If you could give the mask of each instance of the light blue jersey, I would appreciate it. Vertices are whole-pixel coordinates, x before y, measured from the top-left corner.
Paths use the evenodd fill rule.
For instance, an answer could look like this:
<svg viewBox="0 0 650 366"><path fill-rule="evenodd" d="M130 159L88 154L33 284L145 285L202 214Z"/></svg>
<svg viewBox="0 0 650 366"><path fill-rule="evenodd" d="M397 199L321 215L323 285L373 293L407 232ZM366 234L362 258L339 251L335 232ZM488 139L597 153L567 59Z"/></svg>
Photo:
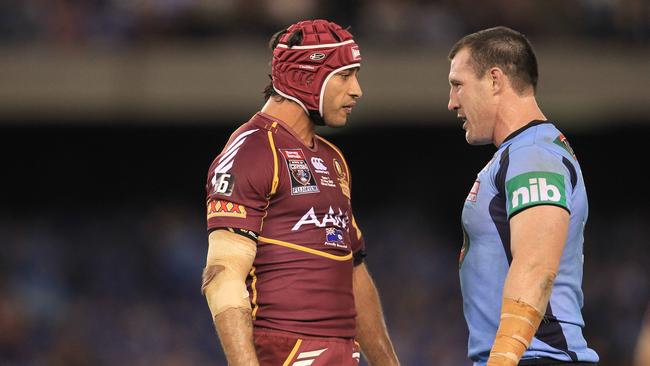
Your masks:
<svg viewBox="0 0 650 366"><path fill-rule="evenodd" d="M465 317L469 328L468 356L473 360L475 366L485 364L494 341L500 318L503 287L511 260L509 219L527 208L537 205L554 205L566 209L570 214L569 232L545 316L532 342L522 359L545 357L563 361L598 362L598 356L587 344L582 334L584 323L581 313L583 294L581 287L583 274L583 232L588 214L587 196L580 167L570 146L560 131L550 122L534 121L509 136L499 147L493 158L480 172L465 202L462 215L464 242L460 260L460 275Z"/></svg>

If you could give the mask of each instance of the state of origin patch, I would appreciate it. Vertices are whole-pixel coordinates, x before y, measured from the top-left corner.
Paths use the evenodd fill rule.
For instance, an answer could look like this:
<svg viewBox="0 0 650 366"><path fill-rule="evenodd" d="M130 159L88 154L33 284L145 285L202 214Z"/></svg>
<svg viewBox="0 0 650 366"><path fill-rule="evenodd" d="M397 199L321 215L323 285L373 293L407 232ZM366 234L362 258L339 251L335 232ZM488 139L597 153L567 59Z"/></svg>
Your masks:
<svg viewBox="0 0 650 366"><path fill-rule="evenodd" d="M318 193L319 189L302 150L300 149L279 149L285 158L291 182L291 195L297 195L313 193Z"/></svg>

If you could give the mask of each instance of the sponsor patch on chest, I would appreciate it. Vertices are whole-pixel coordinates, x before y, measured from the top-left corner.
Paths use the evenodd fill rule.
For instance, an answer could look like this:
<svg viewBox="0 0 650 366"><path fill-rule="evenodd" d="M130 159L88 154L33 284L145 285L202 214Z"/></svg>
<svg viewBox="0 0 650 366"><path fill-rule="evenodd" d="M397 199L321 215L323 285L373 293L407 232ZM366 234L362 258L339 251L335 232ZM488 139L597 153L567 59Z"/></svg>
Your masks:
<svg viewBox="0 0 650 366"><path fill-rule="evenodd" d="M335 183L330 177L328 168L325 164L325 162L322 158L318 157L312 157L311 160L312 167L314 168L316 173L319 174L320 180L319 182L321 187L325 186L330 187L336 187Z"/></svg>
<svg viewBox="0 0 650 366"><path fill-rule="evenodd" d="M288 170L291 183L291 194L296 195L312 193L318 193L319 189L303 152L301 149L280 149L281 152L285 159Z"/></svg>

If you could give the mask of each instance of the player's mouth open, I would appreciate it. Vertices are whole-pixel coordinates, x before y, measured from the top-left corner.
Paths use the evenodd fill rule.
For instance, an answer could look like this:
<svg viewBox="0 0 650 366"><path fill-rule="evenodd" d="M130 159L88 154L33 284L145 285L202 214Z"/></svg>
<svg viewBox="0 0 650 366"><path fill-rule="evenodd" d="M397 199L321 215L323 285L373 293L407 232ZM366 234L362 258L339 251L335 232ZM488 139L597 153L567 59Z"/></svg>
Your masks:
<svg viewBox="0 0 650 366"><path fill-rule="evenodd" d="M342 107L343 110L348 114L350 114L352 111L353 106L354 108L354 104L350 104L352 105L347 105Z"/></svg>
<svg viewBox="0 0 650 366"><path fill-rule="evenodd" d="M464 116L458 116L457 118L461 120L463 123L462 127L464 128L462 129L465 129L467 122L467 118Z"/></svg>

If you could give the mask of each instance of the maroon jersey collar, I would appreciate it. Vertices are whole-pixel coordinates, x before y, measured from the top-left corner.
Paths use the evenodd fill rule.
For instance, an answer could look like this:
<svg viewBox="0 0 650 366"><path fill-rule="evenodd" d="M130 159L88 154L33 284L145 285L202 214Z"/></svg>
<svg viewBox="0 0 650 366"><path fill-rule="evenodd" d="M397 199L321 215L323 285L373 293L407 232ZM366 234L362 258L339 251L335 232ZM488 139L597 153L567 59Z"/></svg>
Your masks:
<svg viewBox="0 0 650 366"><path fill-rule="evenodd" d="M261 112L257 112L256 116L266 121L271 123L275 122L290 134L301 144L307 149L313 152L318 152L318 139L316 133L313 139L314 145L311 147L305 144L302 139L298 136L294 130L283 121L279 119L260 111Z"/></svg>

